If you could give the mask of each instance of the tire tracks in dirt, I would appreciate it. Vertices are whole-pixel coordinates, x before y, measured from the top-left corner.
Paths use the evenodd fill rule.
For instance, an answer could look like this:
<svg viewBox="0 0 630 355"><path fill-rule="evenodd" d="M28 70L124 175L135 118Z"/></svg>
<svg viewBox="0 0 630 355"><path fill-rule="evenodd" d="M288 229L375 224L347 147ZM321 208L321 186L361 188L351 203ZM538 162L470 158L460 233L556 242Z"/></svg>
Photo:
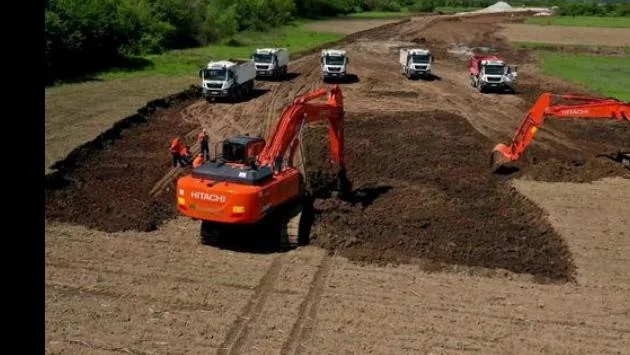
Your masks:
<svg viewBox="0 0 630 355"><path fill-rule="evenodd" d="M318 268L310 285L309 290L300 306L298 317L292 328L287 341L283 346L280 353L282 355L299 354L302 343L306 340L313 328L313 323L316 317L320 300L333 263L333 256L326 254L323 255Z"/></svg>
<svg viewBox="0 0 630 355"><path fill-rule="evenodd" d="M240 315L239 315L230 328L224 341L217 352L217 355L228 355L239 354L241 348L245 343L250 335L251 330L258 320L263 311L268 298L273 291L274 285L279 276L286 258L286 254L282 254L273 260L265 275L261 279L252 296Z"/></svg>

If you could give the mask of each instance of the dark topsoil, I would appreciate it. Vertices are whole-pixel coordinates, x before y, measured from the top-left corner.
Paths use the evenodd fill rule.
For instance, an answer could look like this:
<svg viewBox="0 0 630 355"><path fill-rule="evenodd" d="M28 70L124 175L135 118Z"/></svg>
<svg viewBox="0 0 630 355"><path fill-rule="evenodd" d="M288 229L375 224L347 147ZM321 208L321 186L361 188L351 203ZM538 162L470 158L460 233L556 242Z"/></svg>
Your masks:
<svg viewBox="0 0 630 355"><path fill-rule="evenodd" d="M575 270L568 247L546 221L543 211L512 188L505 177L490 174L489 153L493 144L471 127L464 118L440 111L372 117L347 115L346 128L348 178L354 183L355 195L349 202L330 198L315 200L316 218L313 239L314 243L330 250L335 250L352 260L364 262L388 263L433 261L428 267L438 267L439 263L506 269L518 273L528 273L547 280L571 280ZM538 149L536 153L543 162L527 166L528 173L535 176L561 179L565 181L585 181L605 176L617 175L624 170L610 160L596 160L593 156L583 157L583 165L575 165L572 154L556 155ZM318 192L324 181L321 171L331 172L326 164L329 155L324 130L314 126L308 131L305 141L313 188ZM610 125L584 127L582 134L606 135L611 143L618 142L625 133Z"/></svg>
<svg viewBox="0 0 630 355"><path fill-rule="evenodd" d="M374 116L348 114L346 124L348 176L354 185L355 195L349 203L325 197L315 200L316 218L312 237L315 244L337 251L355 261L382 263L417 262L429 267L450 264L506 269L518 273L529 273L544 279L563 281L574 278L575 268L568 248L547 222L543 212L511 187L507 179L525 175L537 180L586 182L609 176L630 177L630 171L605 156L620 150L630 150L630 131L625 123L589 120L548 120L541 131L548 132L552 128L577 147L579 151L550 142L539 134L517 165L523 169L507 177L491 174L489 163L490 151L495 144L477 132L461 117L443 111ZM64 174L70 182L65 185L48 183L46 189L46 219L75 223L108 232L127 230L149 231L176 214L173 194L166 191L155 198L149 197L149 190L169 171L168 139L174 134L183 135L196 127L180 121L177 105L148 115L150 124L139 123L123 131L119 138L104 141L104 146L89 150L66 168ZM323 128L313 127L307 130L306 141L310 176L316 188L324 186L329 157L326 133ZM544 91L560 93L564 91L545 82L526 84L524 79L518 88L528 106ZM511 61L525 52L510 50L502 53ZM477 40L481 44L491 41L485 35ZM445 48L446 44L436 42L436 48ZM506 45L495 39L496 46Z"/></svg>
<svg viewBox="0 0 630 355"><path fill-rule="evenodd" d="M163 193L154 198L149 196L150 189L171 169L171 160L168 148L171 139L176 135L183 136L197 126L179 120L179 112L183 104L179 103L167 109L160 109L149 115L145 122L139 122L122 131L117 138L102 142L100 147L90 149L65 170L65 183L48 183L45 191L46 219L79 224L106 232L113 232L129 230L152 231L165 220L175 216L175 202L173 193Z"/></svg>

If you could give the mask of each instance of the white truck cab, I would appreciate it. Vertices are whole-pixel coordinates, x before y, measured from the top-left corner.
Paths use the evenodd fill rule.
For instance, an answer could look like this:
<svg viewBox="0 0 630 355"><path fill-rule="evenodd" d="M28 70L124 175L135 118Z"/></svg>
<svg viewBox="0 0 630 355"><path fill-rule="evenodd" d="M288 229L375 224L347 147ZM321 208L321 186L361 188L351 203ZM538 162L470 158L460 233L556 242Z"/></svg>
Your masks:
<svg viewBox="0 0 630 355"><path fill-rule="evenodd" d="M287 74L289 58L288 49L286 48L258 48L252 56L254 62L256 67L256 76L282 77Z"/></svg>
<svg viewBox="0 0 630 355"><path fill-rule="evenodd" d="M402 48L399 55L399 62L401 66L401 73L409 78L419 76L427 75L431 74L432 66L434 58L430 50L419 48L410 49Z"/></svg>
<svg viewBox="0 0 630 355"><path fill-rule="evenodd" d="M199 71L199 76L201 79L202 93L206 98L219 97L229 97L233 99L238 99L253 91L256 72L254 62L234 59L210 62L204 68Z"/></svg>
<svg viewBox="0 0 630 355"><path fill-rule="evenodd" d="M509 85L516 81L518 75L516 67L512 66L508 66L504 61L500 60L483 60L481 63L481 81L485 83L494 84L502 84Z"/></svg>
<svg viewBox="0 0 630 355"><path fill-rule="evenodd" d="M334 49L326 49L321 51L320 60L320 64L322 80L325 81L332 78L339 79L345 79L347 74L347 65L349 61L346 50Z"/></svg>

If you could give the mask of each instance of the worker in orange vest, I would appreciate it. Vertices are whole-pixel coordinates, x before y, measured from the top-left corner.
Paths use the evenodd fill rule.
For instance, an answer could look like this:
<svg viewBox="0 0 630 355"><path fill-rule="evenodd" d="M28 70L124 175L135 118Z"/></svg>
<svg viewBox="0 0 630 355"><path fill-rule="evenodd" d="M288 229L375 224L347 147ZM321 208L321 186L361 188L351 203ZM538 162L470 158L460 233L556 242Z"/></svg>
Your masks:
<svg viewBox="0 0 630 355"><path fill-rule="evenodd" d="M206 131L205 127L199 134L197 140L200 146L200 153L203 154L205 159L208 160L210 159L209 152L209 138L206 132Z"/></svg>
<svg viewBox="0 0 630 355"><path fill-rule="evenodd" d="M180 152L182 149L182 143L180 138L176 136L171 142L171 144L169 150L172 156L173 160L173 167L177 167L179 163L181 166L182 158Z"/></svg>
<svg viewBox="0 0 630 355"><path fill-rule="evenodd" d="M192 158L192 154L191 154L189 146L185 145L183 145L179 153L182 163L183 163L182 166L191 164Z"/></svg>
<svg viewBox="0 0 630 355"><path fill-rule="evenodd" d="M200 166L205 162L204 158L204 154L200 153L199 153L193 161L192 165L194 169Z"/></svg>

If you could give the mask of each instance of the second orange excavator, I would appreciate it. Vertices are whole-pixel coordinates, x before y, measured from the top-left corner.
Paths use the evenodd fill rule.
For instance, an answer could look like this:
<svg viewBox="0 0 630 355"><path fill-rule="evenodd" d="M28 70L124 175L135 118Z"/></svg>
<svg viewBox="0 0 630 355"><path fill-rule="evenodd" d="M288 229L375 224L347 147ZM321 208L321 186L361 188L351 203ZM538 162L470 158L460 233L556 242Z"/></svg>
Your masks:
<svg viewBox="0 0 630 355"><path fill-rule="evenodd" d="M351 189L351 184L347 178L344 161L343 98L341 90L336 84L329 91L323 88L306 94L296 99L285 108L275 128L266 142L263 138L244 135L225 139L222 144L222 155L192 170L191 174L179 178L177 182L177 206L181 214L201 221L201 238L203 243L212 243L224 236L233 236L238 227L247 227L248 233L277 233L283 248L294 248L303 240L300 234L304 229L303 209L310 198L306 188L304 167L294 166L294 156L301 147L302 130L307 123L317 121L327 121L332 161L338 167L337 194L341 197ZM326 102L312 102L316 99L328 95Z"/></svg>
<svg viewBox="0 0 630 355"><path fill-rule="evenodd" d="M526 148L533 140L537 132L543 124L546 117L565 118L610 119L630 122L630 103L611 98L597 98L574 95L557 95L549 93L542 93L523 119L515 134L510 145L499 144L494 148L491 158L493 172L499 172L507 168L522 155ZM619 152L619 159L627 165L630 160L630 152ZM552 99L559 99L569 102L552 106Z"/></svg>

